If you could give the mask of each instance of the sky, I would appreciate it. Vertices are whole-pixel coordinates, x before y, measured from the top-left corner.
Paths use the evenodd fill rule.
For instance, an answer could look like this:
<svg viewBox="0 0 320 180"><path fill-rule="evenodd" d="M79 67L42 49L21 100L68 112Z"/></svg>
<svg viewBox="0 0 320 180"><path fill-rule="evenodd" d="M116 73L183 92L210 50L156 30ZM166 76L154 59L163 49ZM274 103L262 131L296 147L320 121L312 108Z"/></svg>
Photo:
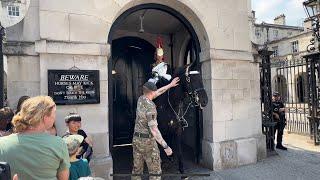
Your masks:
<svg viewBox="0 0 320 180"><path fill-rule="evenodd" d="M252 10L256 11L256 16L258 24L259 23L263 21L269 23L273 23L273 19L277 16L281 14L285 14L286 18L286 25L298 26L302 26L303 21L306 16L302 4L304 0L251 0L252 4Z"/></svg>

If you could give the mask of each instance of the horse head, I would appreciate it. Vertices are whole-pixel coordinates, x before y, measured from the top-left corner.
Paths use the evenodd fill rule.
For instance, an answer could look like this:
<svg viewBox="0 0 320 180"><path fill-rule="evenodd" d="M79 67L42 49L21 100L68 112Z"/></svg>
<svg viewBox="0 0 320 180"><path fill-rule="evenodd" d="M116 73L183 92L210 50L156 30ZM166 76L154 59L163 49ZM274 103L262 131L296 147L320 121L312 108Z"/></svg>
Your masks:
<svg viewBox="0 0 320 180"><path fill-rule="evenodd" d="M208 101L208 97L203 85L202 77L201 72L199 66L195 66L194 64L190 64L184 68L183 73L179 76L180 78L180 83L185 92L186 92L197 107L198 105L201 109L207 105Z"/></svg>

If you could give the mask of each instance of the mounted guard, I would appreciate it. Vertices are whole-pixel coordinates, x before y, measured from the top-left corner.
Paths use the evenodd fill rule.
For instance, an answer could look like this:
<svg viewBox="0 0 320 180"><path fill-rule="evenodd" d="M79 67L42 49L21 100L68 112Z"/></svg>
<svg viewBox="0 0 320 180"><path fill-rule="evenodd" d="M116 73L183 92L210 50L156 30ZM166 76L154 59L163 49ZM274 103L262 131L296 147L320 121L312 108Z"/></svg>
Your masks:
<svg viewBox="0 0 320 180"><path fill-rule="evenodd" d="M156 46L157 48L155 53L155 57L156 61L153 65L152 72L152 79L151 77L148 81L153 83L156 84L158 83L160 79L163 79L168 82L172 79L170 78L172 78L170 74L167 74L168 69L168 65L165 61L164 63L164 57L163 42L161 38L159 36L157 39Z"/></svg>

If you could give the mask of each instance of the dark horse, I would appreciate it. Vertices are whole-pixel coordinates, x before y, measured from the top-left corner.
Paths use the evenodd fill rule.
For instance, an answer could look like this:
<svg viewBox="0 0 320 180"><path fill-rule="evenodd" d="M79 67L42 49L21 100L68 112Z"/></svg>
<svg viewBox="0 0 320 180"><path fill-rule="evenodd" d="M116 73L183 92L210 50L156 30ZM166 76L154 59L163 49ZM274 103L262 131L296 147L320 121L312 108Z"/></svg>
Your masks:
<svg viewBox="0 0 320 180"><path fill-rule="evenodd" d="M158 97L155 101L157 107L158 117L158 125L161 132L164 138L173 149L173 153L177 159L180 173L183 174L184 172L183 160L182 151L182 133L184 129L188 127L188 122L185 116L191 106L197 106L201 109L206 106L208 102L208 98L202 82L202 78L199 66L194 63L183 68L178 68L173 76L174 77L179 77L180 81L178 87L172 88L162 95ZM163 83L160 81L157 85L162 87ZM185 106L182 104L188 104Z"/></svg>

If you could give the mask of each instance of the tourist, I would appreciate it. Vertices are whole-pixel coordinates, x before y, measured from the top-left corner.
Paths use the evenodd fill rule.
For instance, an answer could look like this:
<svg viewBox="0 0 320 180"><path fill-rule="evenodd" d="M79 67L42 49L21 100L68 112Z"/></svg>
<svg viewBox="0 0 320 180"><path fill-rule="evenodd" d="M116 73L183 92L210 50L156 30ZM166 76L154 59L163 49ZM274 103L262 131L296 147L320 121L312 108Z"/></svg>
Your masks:
<svg viewBox="0 0 320 180"><path fill-rule="evenodd" d="M27 96L21 96L18 101L18 104L17 105L15 114L16 114L20 111L21 107L21 106L25 100L29 99L31 97ZM12 128L13 128L11 120L10 123L7 125L6 130L12 132Z"/></svg>
<svg viewBox="0 0 320 180"><path fill-rule="evenodd" d="M30 179L34 180L43 179L50 179L67 180L69 176L69 169L70 165L67 147L62 138L50 135L45 131L54 125L55 120L56 106L51 97L47 96L37 96L26 100L22 105L19 113L15 115L12 121L14 128L13 128L16 133L0 138L0 160L9 163L11 170L11 176L18 173L19 179Z"/></svg>
<svg viewBox="0 0 320 180"><path fill-rule="evenodd" d="M12 119L14 115L13 111L8 107L7 107L0 109L0 137L6 136L12 133L10 129L8 131L7 128L8 124L10 124Z"/></svg>
<svg viewBox="0 0 320 180"><path fill-rule="evenodd" d="M71 113L66 117L65 118L65 122L68 128L67 132L61 137L63 137L67 135L74 134L78 134L84 137L84 139L81 144L80 147L82 147L82 150L77 157L80 158L82 157L86 159L90 162L90 161L92 154L92 141L90 137L89 138L85 131L81 129L81 116L75 113Z"/></svg>
<svg viewBox="0 0 320 180"><path fill-rule="evenodd" d="M88 162L86 159L78 159L76 156L81 152L81 148L80 145L84 139L84 137L80 135L67 135L63 137L63 139L67 145L70 159L70 163L71 165L69 171L70 171L69 180L77 180L81 177L87 177L91 175L91 173Z"/></svg>
<svg viewBox="0 0 320 180"><path fill-rule="evenodd" d="M17 114L21 109L23 102L30 98L29 96L21 96L18 101L18 104L17 105L15 114Z"/></svg>

